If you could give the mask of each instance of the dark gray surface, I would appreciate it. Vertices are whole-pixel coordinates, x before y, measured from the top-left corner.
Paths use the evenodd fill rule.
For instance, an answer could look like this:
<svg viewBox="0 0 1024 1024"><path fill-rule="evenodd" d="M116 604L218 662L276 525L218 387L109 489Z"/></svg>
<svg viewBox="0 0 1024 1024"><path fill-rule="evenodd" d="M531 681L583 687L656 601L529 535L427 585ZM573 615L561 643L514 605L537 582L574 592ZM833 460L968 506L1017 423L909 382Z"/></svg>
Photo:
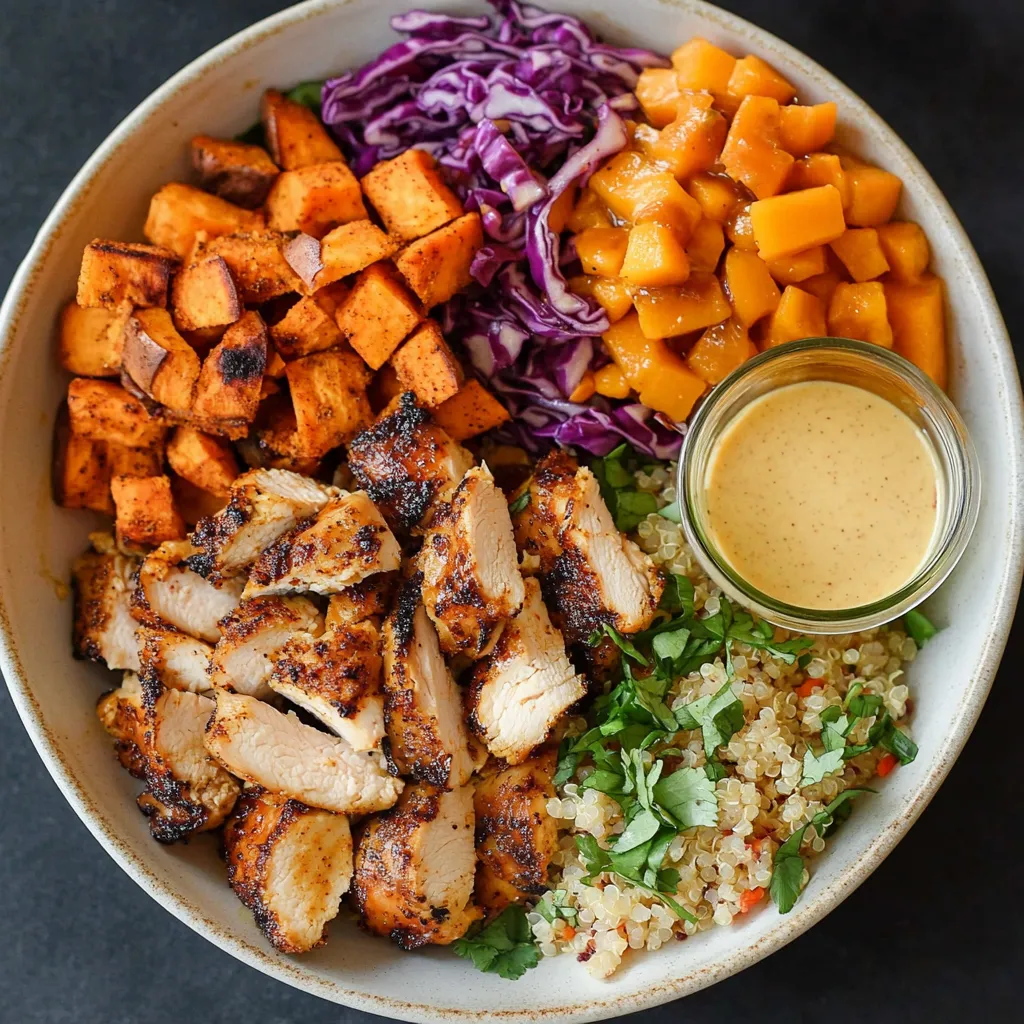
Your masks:
<svg viewBox="0 0 1024 1024"><path fill-rule="evenodd" d="M899 848L859 891L813 931L757 967L685 1001L630 1018L647 1024L684 1018L694 1022L751 1019L767 1024L826 1018L831 1022L1020 1019L1019 980L1024 948L1017 916L1024 899L1017 828L1020 791L1016 663L1024 636L1018 626L980 725L935 801ZM4 689L0 701L0 864L4 870L0 893L0 1022L167 1023L188 1019L219 1022L353 1022L377 1019L305 996L232 960L162 911L109 860L61 798L27 740ZM914 149L952 202L986 265L1010 329L1024 340L1023 141L1019 113L1024 94L1024 15L1019 0L728 0L723 4L801 47L864 96ZM43 218L72 175L121 117L178 68L231 33L283 6L270 0L44 0L3 0L0 22L0 289L5 287Z"/></svg>

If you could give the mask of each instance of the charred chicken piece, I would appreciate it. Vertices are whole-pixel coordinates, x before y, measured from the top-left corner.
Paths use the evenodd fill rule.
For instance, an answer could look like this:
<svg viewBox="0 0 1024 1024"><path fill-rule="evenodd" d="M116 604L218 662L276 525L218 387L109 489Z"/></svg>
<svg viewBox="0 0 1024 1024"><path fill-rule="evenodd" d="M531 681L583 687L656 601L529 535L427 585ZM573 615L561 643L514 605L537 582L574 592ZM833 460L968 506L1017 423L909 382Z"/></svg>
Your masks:
<svg viewBox="0 0 1024 1024"><path fill-rule="evenodd" d="M131 613L132 577L139 563L113 551L113 540L108 538L107 554L91 550L75 561L73 568L73 586L75 594L75 617L73 631L73 649L76 657L101 662L111 669L139 670L139 659L135 633L136 624Z"/></svg>
<svg viewBox="0 0 1024 1024"><path fill-rule="evenodd" d="M330 501L313 519L304 521L262 553L251 569L244 597L311 591L320 594L331 594L362 581L366 576L398 569L402 557L398 542L365 492L358 491Z"/></svg>
<svg viewBox="0 0 1024 1024"><path fill-rule="evenodd" d="M567 656L562 636L552 624L540 593L540 585L534 578L525 580L526 598L521 612L506 624L492 652L474 666L466 699L470 726L492 754L514 765L523 762L537 746L544 742L554 725L565 712L586 694L585 682L576 673Z"/></svg>
<svg viewBox="0 0 1024 1024"><path fill-rule="evenodd" d="M221 636L213 650L210 673L213 686L229 688L241 693L263 698L270 695L269 679L277 656L293 633L300 631L318 634L322 631L323 621L318 609L309 600L299 597L258 597L241 603L233 613L220 622Z"/></svg>
<svg viewBox="0 0 1024 1024"><path fill-rule="evenodd" d="M575 478L579 467L576 459L563 450L554 448L539 461L531 478L516 492L510 504L514 506L524 493L528 493L528 500L512 517L516 545L523 559L524 572L530 567L542 575L549 573L562 550L559 539L567 502L575 487Z"/></svg>
<svg viewBox="0 0 1024 1024"><path fill-rule="evenodd" d="M348 447L349 465L359 484L380 509L389 526L397 532L414 531L425 523L437 504L447 497L474 463L473 456L436 424L428 411L417 404L412 392L405 392L391 402L374 423L350 442Z"/></svg>
<svg viewBox="0 0 1024 1024"><path fill-rule="evenodd" d="M141 626L136 631L140 664L140 676L143 680L161 683L165 687L199 693L209 690L213 685L209 674L210 662L213 649L211 645L173 628Z"/></svg>
<svg viewBox="0 0 1024 1024"><path fill-rule="evenodd" d="M358 752L345 740L304 724L293 714L284 714L258 699L224 690L215 690L215 712L207 725L205 740L207 750L234 775L277 794L317 807L342 814L363 814L386 809L394 805L403 788L403 782L388 773L383 755L376 751Z"/></svg>
<svg viewBox="0 0 1024 1024"><path fill-rule="evenodd" d="M385 734L380 633L372 621L339 626L316 637L308 633L295 633L280 650L269 684L273 690L317 717L322 723L344 739L358 752L378 749Z"/></svg>
<svg viewBox="0 0 1024 1024"><path fill-rule="evenodd" d="M417 562L423 574L423 601L438 631L442 649L449 654L463 653L478 658L492 646L502 625L522 607L524 591L506 499L496 485L487 466L469 469L449 501L438 507L430 521Z"/></svg>
<svg viewBox="0 0 1024 1024"><path fill-rule="evenodd" d="M199 551L188 559L189 567L213 583L241 573L268 547L303 520L319 511L337 493L313 480L287 470L271 469L254 469L239 476L231 486L231 496L227 506L214 516L200 519L190 539Z"/></svg>
<svg viewBox="0 0 1024 1024"><path fill-rule="evenodd" d="M325 626L329 629L342 625L371 620L379 621L380 617L388 612L398 580L398 572L376 574L331 596L325 618Z"/></svg>
<svg viewBox="0 0 1024 1024"><path fill-rule="evenodd" d="M408 774L443 788L457 788L467 782L480 761L463 719L460 692L441 653L437 634L420 600L421 576L417 574L401 586L395 608L384 622L385 710L390 757L401 774Z"/></svg>
<svg viewBox="0 0 1024 1024"><path fill-rule="evenodd" d="M370 820L358 844L352 888L355 903L369 932L389 937L403 949L412 950L427 944L447 944L462 936L481 913L472 903L475 854L473 847L474 822L473 791L469 785L447 792L424 782L408 787L396 807Z"/></svg>
<svg viewBox="0 0 1024 1024"><path fill-rule="evenodd" d="M258 927L278 951L301 954L325 943L327 925L339 912L341 898L349 888L353 867L353 845L347 817L307 806L299 801L280 797L256 787L245 790L224 830L224 849L230 885L243 904L253 912Z"/></svg>
<svg viewBox="0 0 1024 1024"><path fill-rule="evenodd" d="M150 829L155 839L167 843L219 826L234 806L239 790L238 782L208 755L204 746L204 727L215 705L212 700L198 694L162 687L153 680L142 682L134 673L126 673L121 687L102 697L96 711L105 729L117 740L117 754L123 766L147 785L138 799L139 808L150 818Z"/></svg>

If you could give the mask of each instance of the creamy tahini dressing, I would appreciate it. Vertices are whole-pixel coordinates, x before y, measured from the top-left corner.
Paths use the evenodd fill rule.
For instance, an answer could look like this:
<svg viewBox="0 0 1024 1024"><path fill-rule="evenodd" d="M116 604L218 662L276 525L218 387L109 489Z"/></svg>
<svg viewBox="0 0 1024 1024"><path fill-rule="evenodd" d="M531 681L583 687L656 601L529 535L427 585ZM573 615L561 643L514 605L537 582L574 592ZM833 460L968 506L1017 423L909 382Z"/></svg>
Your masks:
<svg viewBox="0 0 1024 1024"><path fill-rule="evenodd" d="M850 608L887 597L911 579L930 551L938 517L938 467L933 449L922 431L896 406L863 388L830 381L809 381L781 387L751 402L725 427L712 452L706 474L708 528L721 555L744 580L771 597L799 607L818 609Z"/></svg>

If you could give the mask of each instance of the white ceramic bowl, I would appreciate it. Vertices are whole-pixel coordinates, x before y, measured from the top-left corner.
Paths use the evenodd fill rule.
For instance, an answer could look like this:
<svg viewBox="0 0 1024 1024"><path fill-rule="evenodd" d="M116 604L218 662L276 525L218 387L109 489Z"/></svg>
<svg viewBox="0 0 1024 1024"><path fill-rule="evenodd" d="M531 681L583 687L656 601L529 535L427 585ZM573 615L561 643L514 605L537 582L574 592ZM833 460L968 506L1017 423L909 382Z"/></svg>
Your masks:
<svg viewBox="0 0 1024 1024"><path fill-rule="evenodd" d="M635 43L666 51L696 33L737 52L759 53L796 84L807 101L838 100L842 138L861 155L900 175L906 186L901 214L922 223L933 245L935 269L948 282L955 399L975 439L982 464L984 502L974 541L959 567L928 607L944 629L912 667L918 759L886 780L878 796L862 799L826 854L814 862L810 884L794 910L785 918L768 908L730 927L637 958L608 982L595 981L571 958L549 960L517 984L479 973L445 950L405 955L385 941L369 940L348 921L337 921L326 948L299 959L278 954L263 940L229 889L212 840L167 848L154 843L133 801L137 786L118 766L94 715L94 702L111 677L70 657L71 608L63 586L70 560L85 546L89 517L55 508L48 497L52 421L66 382L55 369L54 327L61 305L72 295L83 245L94 236L139 238L149 196L162 183L187 174L186 141L194 134L233 135L254 121L261 89L315 79L363 62L394 41L386 13L406 6L365 0L313 0L264 21L214 49L175 76L132 113L87 162L52 211L14 280L0 316L0 657L15 704L45 764L77 813L115 860L160 903L200 934L245 962L306 991L359 1008L407 1020L589 1021L649 1007L711 984L766 956L819 920L859 885L910 827L949 770L976 721L1001 655L1018 593L1022 550L1022 409L1017 373L1006 332L980 263L952 211L911 153L864 103L805 56L742 20L693 0L548 0L551 7L579 14L611 41ZM483 5L450 0L410 0L409 6L465 11Z"/></svg>

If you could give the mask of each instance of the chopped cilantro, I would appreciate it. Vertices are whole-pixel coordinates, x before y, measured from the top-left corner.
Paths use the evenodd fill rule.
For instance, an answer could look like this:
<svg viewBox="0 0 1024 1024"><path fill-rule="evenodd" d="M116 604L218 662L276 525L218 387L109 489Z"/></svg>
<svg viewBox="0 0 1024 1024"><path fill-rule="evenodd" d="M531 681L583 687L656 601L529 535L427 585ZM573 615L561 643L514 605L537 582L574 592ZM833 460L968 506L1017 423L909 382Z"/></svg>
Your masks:
<svg viewBox="0 0 1024 1024"><path fill-rule="evenodd" d="M682 767L654 783L652 797L662 811L673 818L679 829L683 830L698 826L715 827L718 823L718 806L715 794L715 784L701 768Z"/></svg>
<svg viewBox="0 0 1024 1024"><path fill-rule="evenodd" d="M459 939L453 943L452 948L456 955L470 960L479 971L497 973L500 977L510 980L518 979L529 969L535 967L539 961L539 951L533 941L532 933L524 910L520 905L510 904L494 921L478 932Z"/></svg>
<svg viewBox="0 0 1024 1024"><path fill-rule="evenodd" d="M869 740L872 745L878 745L898 758L902 765L907 765L915 760L918 752L918 748L915 742L902 730L896 727L889 713L885 712L872 727L869 733Z"/></svg>
<svg viewBox="0 0 1024 1024"><path fill-rule="evenodd" d="M524 510L530 502L530 492L528 488L518 496L508 503L509 515L515 515Z"/></svg>
<svg viewBox="0 0 1024 1024"><path fill-rule="evenodd" d="M669 574L659 604L659 609L667 612L671 615L680 615L685 618L692 617L694 609L694 589L692 581L686 576L679 574Z"/></svg>
<svg viewBox="0 0 1024 1024"><path fill-rule="evenodd" d="M921 612L915 609L904 613L903 620L906 630L919 648L923 647L928 641L937 634L938 630L930 620Z"/></svg>
<svg viewBox="0 0 1024 1024"><path fill-rule="evenodd" d="M706 758L712 759L717 749L731 739L732 735L743 727L745 719L742 702L734 695L729 682L713 695L707 695L676 709L675 716L681 729L702 729Z"/></svg>
<svg viewBox="0 0 1024 1024"><path fill-rule="evenodd" d="M845 765L844 752L845 744L837 749L826 750L820 755L816 755L809 747L805 752L803 760L803 775L800 781L800 787L811 785L822 781L825 777L834 773Z"/></svg>
<svg viewBox="0 0 1024 1024"><path fill-rule="evenodd" d="M634 470L640 468L638 456L625 442L603 457L591 461L590 467L598 481L602 496L619 530L631 531L648 515L657 511L657 499L653 493L641 491L636 487Z"/></svg>
<svg viewBox="0 0 1024 1024"><path fill-rule="evenodd" d="M587 640L588 646L596 646L600 643L604 636L608 636L623 653L641 665L645 666L649 664L645 656L627 639L615 629L608 624L604 624L600 629L595 630Z"/></svg>

